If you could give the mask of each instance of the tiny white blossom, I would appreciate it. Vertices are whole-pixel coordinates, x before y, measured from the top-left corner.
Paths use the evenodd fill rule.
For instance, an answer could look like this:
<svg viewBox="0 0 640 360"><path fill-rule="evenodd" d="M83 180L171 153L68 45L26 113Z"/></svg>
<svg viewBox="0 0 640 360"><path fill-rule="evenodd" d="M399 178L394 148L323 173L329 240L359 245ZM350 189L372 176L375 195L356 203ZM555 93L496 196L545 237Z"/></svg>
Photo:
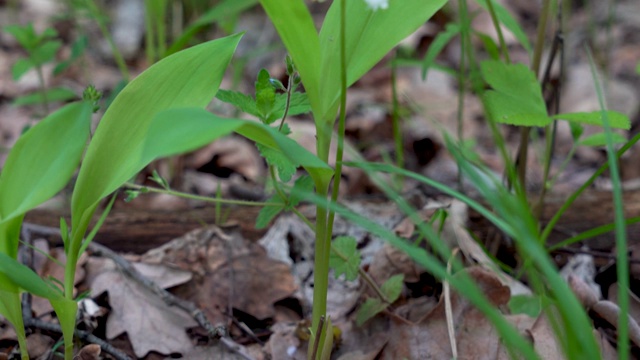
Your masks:
<svg viewBox="0 0 640 360"><path fill-rule="evenodd" d="M364 0L371 9L375 11L379 9L387 9L388 7L388 1L390 0Z"/></svg>

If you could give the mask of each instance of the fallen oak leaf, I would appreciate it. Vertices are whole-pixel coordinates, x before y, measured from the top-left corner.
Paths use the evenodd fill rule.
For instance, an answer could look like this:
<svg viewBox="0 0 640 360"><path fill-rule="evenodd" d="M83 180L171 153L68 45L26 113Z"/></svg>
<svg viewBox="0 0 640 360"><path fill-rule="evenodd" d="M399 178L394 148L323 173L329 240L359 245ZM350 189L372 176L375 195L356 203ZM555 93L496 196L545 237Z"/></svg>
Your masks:
<svg viewBox="0 0 640 360"><path fill-rule="evenodd" d="M107 320L106 337L112 339L126 332L130 340L136 356L140 358L145 356L149 351L155 351L163 354L182 353L188 352L193 346L185 331L186 328L197 326L196 322L184 311L167 305L155 294L118 270L112 260L104 260L106 264L102 273L96 276L90 285L93 296L108 291L110 305L112 309ZM164 281L158 281L160 286L175 285L175 281L169 276L164 276Z"/></svg>

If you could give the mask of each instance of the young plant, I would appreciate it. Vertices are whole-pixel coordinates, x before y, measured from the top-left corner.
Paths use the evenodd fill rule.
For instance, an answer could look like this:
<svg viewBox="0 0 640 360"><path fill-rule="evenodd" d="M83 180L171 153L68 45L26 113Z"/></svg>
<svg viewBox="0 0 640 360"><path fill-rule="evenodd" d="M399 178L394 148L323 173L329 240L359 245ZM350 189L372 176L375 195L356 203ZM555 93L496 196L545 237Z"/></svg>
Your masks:
<svg viewBox="0 0 640 360"><path fill-rule="evenodd" d="M316 128L316 149L318 157L324 162L328 162L331 137L338 109L341 109L336 167L332 199L336 200L341 172L342 149L346 96L346 89L370 69L397 44L421 25L443 5L446 1L406 1L381 4L382 9L371 9L368 4L361 0L333 2L324 20L320 34L316 29L312 18L303 1L261 0L261 4L274 24L300 75L310 102ZM333 213L318 205L316 215L316 227L312 337L310 343L309 358L325 359L329 357L331 345L326 329L330 327L330 319L326 318L326 300L333 219ZM329 199L329 180L310 172L315 184L315 189L321 198ZM319 328L321 318L326 320L323 326Z"/></svg>
<svg viewBox="0 0 640 360"><path fill-rule="evenodd" d="M12 67L12 73L13 79L17 81L26 73L30 70L35 68L37 74L40 87L40 92L36 95L30 95L16 99L13 104L17 105L42 104L46 115L49 111L49 103L52 101L67 101L77 98L76 94L71 90L64 88L55 88L47 89L44 79L43 69L43 65L55 60L55 56L62 43L56 39L58 34L54 29L50 28L45 29L41 34L36 33L31 23L24 26L14 25L6 26L3 30L13 35L20 45L28 53L26 57L18 60Z"/></svg>
<svg viewBox="0 0 640 360"><path fill-rule="evenodd" d="M31 270L17 261L20 229L26 212L47 200L61 190L69 180L79 163L89 135L92 105L88 102L70 104L53 113L33 127L20 137L9 154L0 177L0 311L12 324L16 331L23 359L28 359L25 334L21 310L20 293L24 291L49 299L61 320L65 318L72 318L71 327L62 327L68 344L71 344L75 319L76 305L73 299L64 297L61 290L53 284L43 280Z"/></svg>

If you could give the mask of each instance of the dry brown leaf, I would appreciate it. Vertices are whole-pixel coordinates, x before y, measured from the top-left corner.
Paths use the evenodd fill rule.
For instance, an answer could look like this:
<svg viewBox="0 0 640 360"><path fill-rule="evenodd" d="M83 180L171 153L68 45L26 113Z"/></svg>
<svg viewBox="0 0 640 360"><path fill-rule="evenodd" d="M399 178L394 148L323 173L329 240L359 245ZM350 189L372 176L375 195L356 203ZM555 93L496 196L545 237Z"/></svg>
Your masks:
<svg viewBox="0 0 640 360"><path fill-rule="evenodd" d="M101 349L99 345L95 344L90 344L85 346L78 352L74 358L74 359L79 360L98 360L100 359Z"/></svg>
<svg viewBox="0 0 640 360"><path fill-rule="evenodd" d="M50 351L52 346L54 342L52 338L48 336L38 333L33 333L27 337L27 351L30 359L36 359L40 357Z"/></svg>
<svg viewBox="0 0 640 360"><path fill-rule="evenodd" d="M155 351L163 354L184 353L190 350L193 346L185 331L186 328L193 327L198 324L187 313L174 307L169 307L156 295L117 269L111 260L102 259L104 263L102 271L90 284L91 290L94 296L107 291L109 295L109 302L112 309L107 320L107 338L112 339L125 332L126 332L130 340L136 356L143 357L150 351ZM161 279L154 279L162 287L167 287L167 284L174 285L177 281L163 272Z"/></svg>
<svg viewBox="0 0 640 360"><path fill-rule="evenodd" d="M546 315L544 314L538 317L532 327L528 332L533 340L534 349L539 354L541 359L566 359L563 355L561 346L556 340L558 335L554 332L553 328Z"/></svg>
<svg viewBox="0 0 640 360"><path fill-rule="evenodd" d="M195 302L206 314L210 321L217 323L223 322L227 319L226 315L229 305L259 319L269 318L275 316L274 303L292 295L296 288L289 266L284 263L270 259L262 247L239 238L233 238L225 234L216 226L195 230L159 248L150 251L141 257L143 261L151 263L161 263L192 272L195 276L194 280L180 289L185 293L185 297Z"/></svg>
<svg viewBox="0 0 640 360"><path fill-rule="evenodd" d="M421 321L415 324L409 324L392 319L389 331L391 335L389 341L382 354L382 359L399 359L405 357L411 359L429 358L434 359L450 359L452 355L449 338L446 326L445 303L441 300L437 307ZM465 299L454 292L451 297L453 323L455 327L459 358L488 359L496 359L501 352L505 351L501 346L500 339L496 331L488 320L474 307ZM503 286L495 275L491 271L478 267L473 267L465 270L495 306L505 305L510 297L508 287Z"/></svg>

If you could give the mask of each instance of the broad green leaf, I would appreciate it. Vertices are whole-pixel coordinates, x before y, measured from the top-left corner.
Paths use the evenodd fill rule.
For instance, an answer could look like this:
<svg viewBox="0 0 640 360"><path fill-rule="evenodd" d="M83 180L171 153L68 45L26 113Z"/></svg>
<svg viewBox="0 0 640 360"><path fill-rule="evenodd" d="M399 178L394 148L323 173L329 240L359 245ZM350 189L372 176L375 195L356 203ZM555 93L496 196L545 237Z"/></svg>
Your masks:
<svg viewBox="0 0 640 360"><path fill-rule="evenodd" d="M91 115L91 105L85 102L69 104L53 113L29 130L19 138L9 154L0 177L0 218L4 221L24 213L52 197L66 185L79 163L89 135Z"/></svg>
<svg viewBox="0 0 640 360"><path fill-rule="evenodd" d="M522 64L506 64L499 61L490 60L482 62L481 67L482 76L493 89L486 91L483 95L483 101L488 112L493 119L498 122L521 126L547 126L551 121L547 114L546 107L539 84L532 71Z"/></svg>
<svg viewBox="0 0 640 360"><path fill-rule="evenodd" d="M164 56L168 56L179 51L185 47L194 36L214 23L219 22L234 16L239 13L257 4L259 0L224 0L217 3L186 28L170 47Z"/></svg>
<svg viewBox="0 0 640 360"><path fill-rule="evenodd" d="M579 112L558 114L551 117L554 119L560 119L583 124L591 125L604 126L602 115L602 111L598 110L593 112ZM606 111L609 127L629 130L631 125L628 116L622 113L614 111Z"/></svg>
<svg viewBox="0 0 640 360"><path fill-rule="evenodd" d="M601 132L599 133L593 134L584 138L580 139L577 143L577 145L597 147L595 146L606 146L607 143L606 138L606 133ZM620 134L612 132L611 135L613 140L613 144L621 144L626 142L628 140Z"/></svg>
<svg viewBox="0 0 640 360"><path fill-rule="evenodd" d="M313 20L303 0L259 0L274 25L282 41L293 60L303 82L316 118L320 116L321 103L320 84L321 54L319 37Z"/></svg>
<svg viewBox="0 0 640 360"><path fill-rule="evenodd" d="M156 63L127 85L109 107L96 130L79 173L72 200L72 224L75 232L79 222L85 225L89 220L97 203L133 176L148 163L141 161L148 130L154 116L164 110L177 107L205 107L211 100L216 92L237 45L241 35L234 35L205 43L188 49L168 57Z"/></svg>
<svg viewBox="0 0 640 360"><path fill-rule="evenodd" d="M329 266L334 270L336 278L339 278L344 273L346 280L352 281L357 278L361 259L359 251L357 249L357 243L354 237L348 236L341 236L333 239L329 261Z"/></svg>
<svg viewBox="0 0 640 360"><path fill-rule="evenodd" d="M375 11L369 8L365 1L347 1L346 8L346 48L347 86L351 85L361 77L385 56L391 49L421 26L438 10L445 4L446 0L404 0L400 1L391 1L387 9ZM323 81L320 85L321 117L317 117L314 101L313 94L309 94L316 121L334 122L335 111L340 92L340 1L334 1L325 18L319 37L322 58L320 76ZM305 74L300 71L303 81L305 81ZM299 62L295 61L296 66L300 66ZM305 82L305 89L309 90ZM292 51L288 45L287 50Z"/></svg>
<svg viewBox="0 0 640 360"><path fill-rule="evenodd" d="M147 164L155 159L197 149L216 139L229 134L235 132L259 144L285 154L290 161L304 167L308 172L328 181L333 173L332 168L293 140L266 125L253 121L222 118L203 109L195 108L183 108L163 111L155 117L149 129L139 167Z"/></svg>
<svg viewBox="0 0 640 360"><path fill-rule="evenodd" d="M264 69L260 69L255 86L256 106L259 112L259 116L260 120L267 124L271 124L266 120L268 120L275 104L276 93L274 87L270 81L270 75L268 71Z"/></svg>
<svg viewBox="0 0 640 360"><path fill-rule="evenodd" d="M282 199L277 194L268 199L267 202L272 203L278 203L282 206L264 206L259 212L256 218L255 229L262 229L266 227L273 219L285 209L285 205Z"/></svg>
<svg viewBox="0 0 640 360"><path fill-rule="evenodd" d="M527 52L530 54L532 53L532 48L526 34L519 24L519 23L501 4L496 1L492 0L492 4L499 22L503 24L516 38ZM476 0L476 2L486 10L488 11L486 0Z"/></svg>
<svg viewBox="0 0 640 360"><path fill-rule="evenodd" d="M51 88L46 90L44 96L42 92L38 92L24 96L18 97L13 101L13 105L19 106L26 105L31 105L44 103L46 98L46 102L54 102L59 101L63 102L79 98L78 97L75 92L69 89L65 88Z"/></svg>
<svg viewBox="0 0 640 360"><path fill-rule="evenodd" d="M450 23L446 25L445 30L438 33L429 47L423 61L422 68L422 77L424 81L427 76L428 71L431 67L437 57L448 43L460 32L460 26L455 23Z"/></svg>

